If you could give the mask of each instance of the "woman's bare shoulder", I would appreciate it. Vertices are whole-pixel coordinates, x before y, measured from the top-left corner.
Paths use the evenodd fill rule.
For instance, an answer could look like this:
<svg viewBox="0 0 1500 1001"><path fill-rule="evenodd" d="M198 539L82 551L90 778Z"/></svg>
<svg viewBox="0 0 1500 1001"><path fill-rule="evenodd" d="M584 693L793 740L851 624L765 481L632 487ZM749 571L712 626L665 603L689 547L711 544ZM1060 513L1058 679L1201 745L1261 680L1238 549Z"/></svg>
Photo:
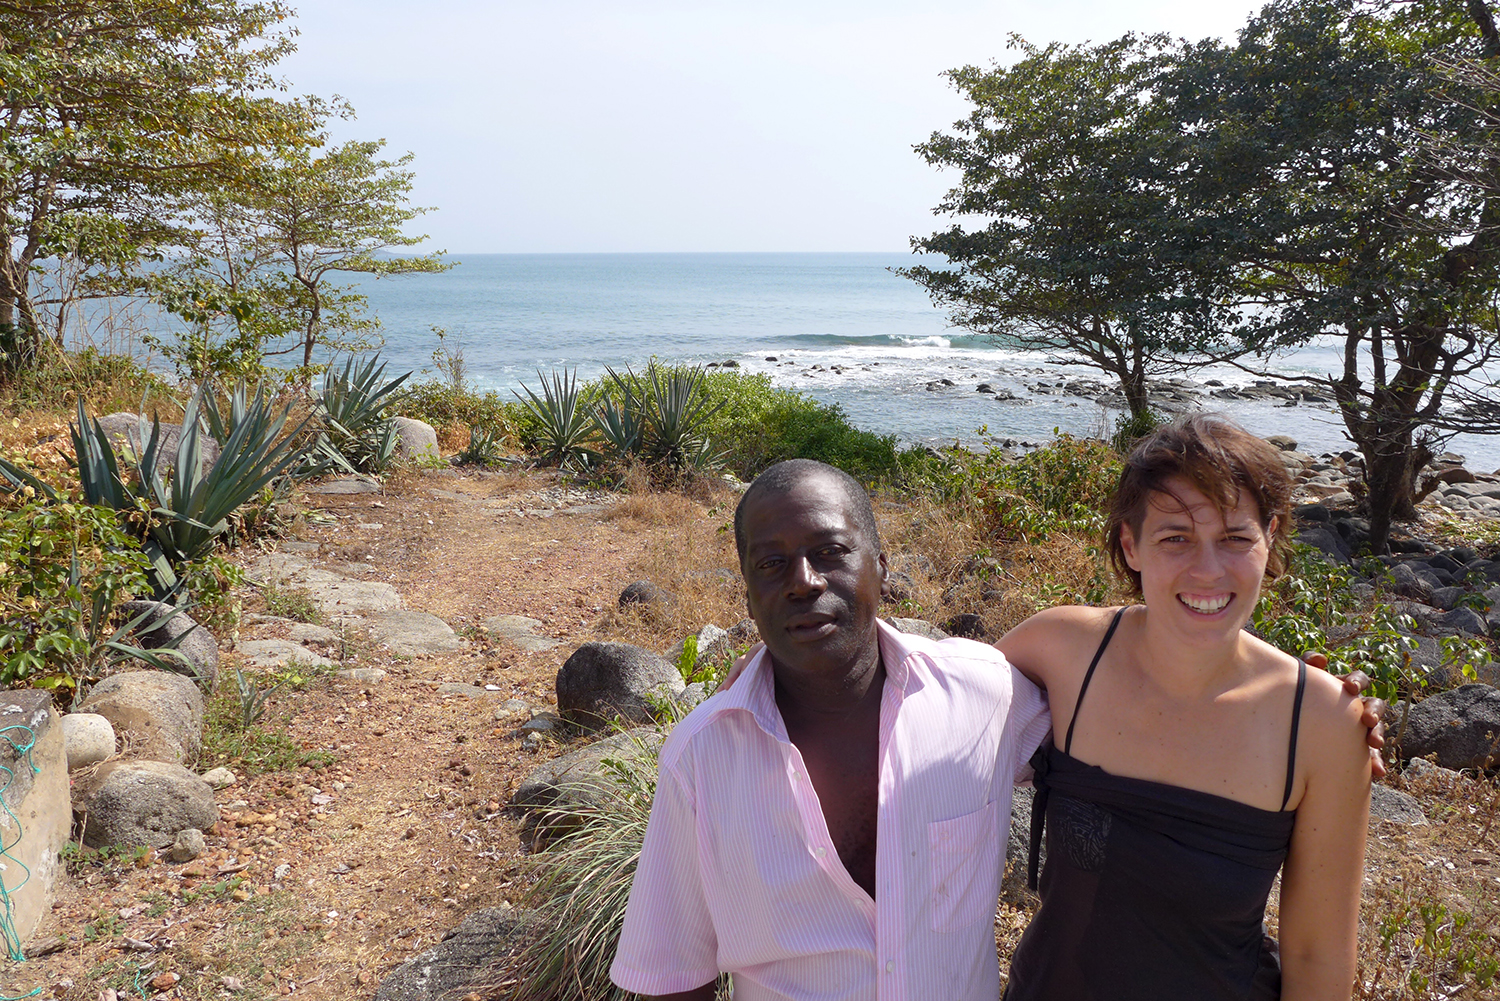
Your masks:
<svg viewBox="0 0 1500 1001"><path fill-rule="evenodd" d="M1118 609L1071 605L1064 605L1040 611L1008 631L996 645L1016 667L1034 681L1045 684L1048 674L1056 667L1070 668L1078 662L1081 650L1092 652Z"/></svg>

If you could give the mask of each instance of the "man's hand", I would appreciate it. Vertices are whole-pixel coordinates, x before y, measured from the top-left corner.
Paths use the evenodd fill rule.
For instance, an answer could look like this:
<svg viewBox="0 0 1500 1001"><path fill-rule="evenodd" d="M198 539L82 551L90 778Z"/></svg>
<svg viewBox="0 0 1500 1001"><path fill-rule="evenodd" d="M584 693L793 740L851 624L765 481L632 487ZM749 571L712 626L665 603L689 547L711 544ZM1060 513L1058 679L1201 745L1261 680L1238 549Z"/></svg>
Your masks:
<svg viewBox="0 0 1500 1001"><path fill-rule="evenodd" d="M727 691L741 675L750 662L764 647L764 642L757 642L735 661L731 668L719 685L716 691Z"/></svg>
<svg viewBox="0 0 1500 1001"><path fill-rule="evenodd" d="M1362 722L1368 729L1367 742L1371 750L1371 764L1372 780L1377 780L1387 775L1381 752L1385 744L1382 718L1388 706L1382 699L1361 695L1373 682L1363 671L1355 670L1341 679L1345 691L1352 696L1361 697L1363 704ZM1310 666L1326 671L1328 662L1326 655L1316 652L1303 654L1303 659Z"/></svg>

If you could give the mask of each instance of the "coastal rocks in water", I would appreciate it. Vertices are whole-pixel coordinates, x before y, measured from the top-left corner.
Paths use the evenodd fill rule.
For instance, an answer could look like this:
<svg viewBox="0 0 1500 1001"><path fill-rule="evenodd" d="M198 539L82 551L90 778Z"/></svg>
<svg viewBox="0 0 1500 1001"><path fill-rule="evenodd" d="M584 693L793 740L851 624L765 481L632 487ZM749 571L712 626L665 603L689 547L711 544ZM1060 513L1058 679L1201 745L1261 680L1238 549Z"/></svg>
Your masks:
<svg viewBox="0 0 1500 1001"><path fill-rule="evenodd" d="M179 657L162 656L177 670L197 676L210 690L216 680L219 658L217 641L210 631L176 607L162 602L144 601L131 601L122 603L120 611L126 621L142 618L133 631L135 642L145 650L174 649L183 662L179 667Z"/></svg>
<svg viewBox="0 0 1500 1001"><path fill-rule="evenodd" d="M425 422L410 417L396 416L392 418L398 438L395 455L401 459L433 462L441 460L441 453L435 429Z"/></svg>
<svg viewBox="0 0 1500 1001"><path fill-rule="evenodd" d="M191 828L206 832L220 819L211 788L205 781L179 765L156 761L124 761L104 763L82 790L75 788L75 811L84 816L83 842L95 848L111 845L165 848L173 844L179 832Z"/></svg>
<svg viewBox="0 0 1500 1001"><path fill-rule="evenodd" d="M525 930L524 912L506 906L479 910L467 916L434 947L414 957L393 971L376 990L373 1001L440 1001L457 996L491 968L492 964L510 951Z"/></svg>
<svg viewBox="0 0 1500 1001"><path fill-rule="evenodd" d="M1485 684L1468 684L1425 699L1413 705L1401 736L1399 751L1402 760L1434 756L1436 765L1456 770L1491 768L1500 757L1500 690Z"/></svg>
<svg viewBox="0 0 1500 1001"><path fill-rule="evenodd" d="M651 699L672 699L684 689L684 682L676 667L654 652L628 644L611 642L589 642L578 648L559 669L556 684L559 711L566 720L590 729L597 729L616 717L635 723L649 722L655 717Z"/></svg>
<svg viewBox="0 0 1500 1001"><path fill-rule="evenodd" d="M638 580L627 585L618 597L618 605L622 610L632 606L641 606L646 609L657 608L668 608L676 603L675 596L650 581Z"/></svg>
<svg viewBox="0 0 1500 1001"><path fill-rule="evenodd" d="M201 693L193 682L182 676L159 671L133 671L110 676L96 684L78 708L80 712L96 713L108 719L131 757L178 764L195 758L200 749L204 705Z"/></svg>
<svg viewBox="0 0 1500 1001"><path fill-rule="evenodd" d="M115 731L108 718L95 713L77 712L64 715L60 721L69 771L103 761L115 753L116 745Z"/></svg>
<svg viewBox="0 0 1500 1001"><path fill-rule="evenodd" d="M1298 443L1296 439L1286 435L1274 434L1263 439L1268 443L1274 446L1281 451L1296 451Z"/></svg>
<svg viewBox="0 0 1500 1001"><path fill-rule="evenodd" d="M127 412L116 412L97 419L117 453L127 449L139 457L144 447L141 436L139 415ZM157 472L165 472L175 467L182 430L182 425L163 422L159 428L158 456L156 466ZM204 470L218 460L221 450L217 441L205 434L200 434L198 440ZM153 424L149 415L146 419L146 438L149 442Z"/></svg>
<svg viewBox="0 0 1500 1001"><path fill-rule="evenodd" d="M981 383L977 386L975 391L979 393L990 394L996 393L994 387L988 383Z"/></svg>

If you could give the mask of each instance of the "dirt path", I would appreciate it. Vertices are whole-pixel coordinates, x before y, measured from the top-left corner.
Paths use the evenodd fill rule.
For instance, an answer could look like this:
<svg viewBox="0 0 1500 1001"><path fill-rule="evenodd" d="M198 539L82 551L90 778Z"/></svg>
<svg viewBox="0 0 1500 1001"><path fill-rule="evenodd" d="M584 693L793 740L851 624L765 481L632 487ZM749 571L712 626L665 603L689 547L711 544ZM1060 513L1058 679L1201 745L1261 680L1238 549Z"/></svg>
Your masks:
<svg viewBox="0 0 1500 1001"><path fill-rule="evenodd" d="M516 819L501 809L520 777L565 748L555 740L524 750L519 725L553 705L556 669L576 645L594 637L657 634L664 649L673 623L649 624L613 613L620 588L697 538L706 551L725 552L705 507L678 497L661 510L613 511L613 499L583 494L542 475L454 476L428 473L399 482L381 493L309 496L308 504L332 517L301 534L318 549L298 554L319 566L394 585L407 607L448 621L464 641L458 653L407 659L356 638L316 649L348 667L383 668L387 677L373 683L325 677L301 691L275 697L271 718L305 750L326 753L333 763L247 777L217 794L222 816L203 857L186 865L132 858L76 863L55 904L50 931L68 936L61 951L0 969L0 995L18 995L42 986L44 996L93 1001L112 988L116 998L254 999L292 994L313 1001L366 998L396 965L434 943L468 911L511 902L520 846ZM483 618L520 613L542 621L539 632L564 641L553 649L533 653L478 631ZM274 626L244 626L242 636L276 634ZM238 661L231 647L221 672ZM444 682L463 694L438 694Z"/></svg>

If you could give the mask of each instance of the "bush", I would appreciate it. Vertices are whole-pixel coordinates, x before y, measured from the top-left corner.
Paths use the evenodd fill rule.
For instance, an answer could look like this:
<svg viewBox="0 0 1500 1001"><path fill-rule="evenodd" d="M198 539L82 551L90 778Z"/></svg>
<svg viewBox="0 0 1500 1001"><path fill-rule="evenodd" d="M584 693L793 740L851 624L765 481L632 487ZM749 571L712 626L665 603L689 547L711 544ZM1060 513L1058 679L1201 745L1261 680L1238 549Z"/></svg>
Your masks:
<svg viewBox="0 0 1500 1001"><path fill-rule="evenodd" d="M994 445L981 453L954 447L937 452L917 450L902 454L904 471L913 488L933 493L942 504L953 506L969 518L992 540L1002 542L1041 541L1055 531L1097 537L1103 530L1107 506L1120 473L1119 456L1104 442L1062 434L1046 446L1014 459Z"/></svg>
<svg viewBox="0 0 1500 1001"><path fill-rule="evenodd" d="M841 407L818 402L794 390L773 386L769 375L711 371L705 376L704 391L709 405L721 405L708 422L706 432L723 454L723 463L747 481L772 464L791 458L809 458L837 466L866 483L896 478L899 473L895 435L880 435L854 427Z"/></svg>
<svg viewBox="0 0 1500 1001"><path fill-rule="evenodd" d="M44 503L17 498L23 503L0 513L0 685L24 684L50 688L73 688L113 659L134 653L108 626L119 603L150 590L147 575L151 565L134 540L122 530L113 509L68 503Z"/></svg>
<svg viewBox="0 0 1500 1001"><path fill-rule="evenodd" d="M519 438L525 412L519 403L503 400L496 391L488 391L482 394L464 389L455 389L451 384L442 382L426 382L409 387L394 409L401 415L424 421L438 430L459 424L513 441Z"/></svg>
<svg viewBox="0 0 1500 1001"><path fill-rule="evenodd" d="M147 394L158 400L173 398L177 392L175 387L149 372L130 356L105 353L91 347L71 354L51 354L41 365L15 372L4 382L0 405L9 413L18 414L28 410L65 411L72 409L81 398L93 411L104 413L136 409Z"/></svg>

